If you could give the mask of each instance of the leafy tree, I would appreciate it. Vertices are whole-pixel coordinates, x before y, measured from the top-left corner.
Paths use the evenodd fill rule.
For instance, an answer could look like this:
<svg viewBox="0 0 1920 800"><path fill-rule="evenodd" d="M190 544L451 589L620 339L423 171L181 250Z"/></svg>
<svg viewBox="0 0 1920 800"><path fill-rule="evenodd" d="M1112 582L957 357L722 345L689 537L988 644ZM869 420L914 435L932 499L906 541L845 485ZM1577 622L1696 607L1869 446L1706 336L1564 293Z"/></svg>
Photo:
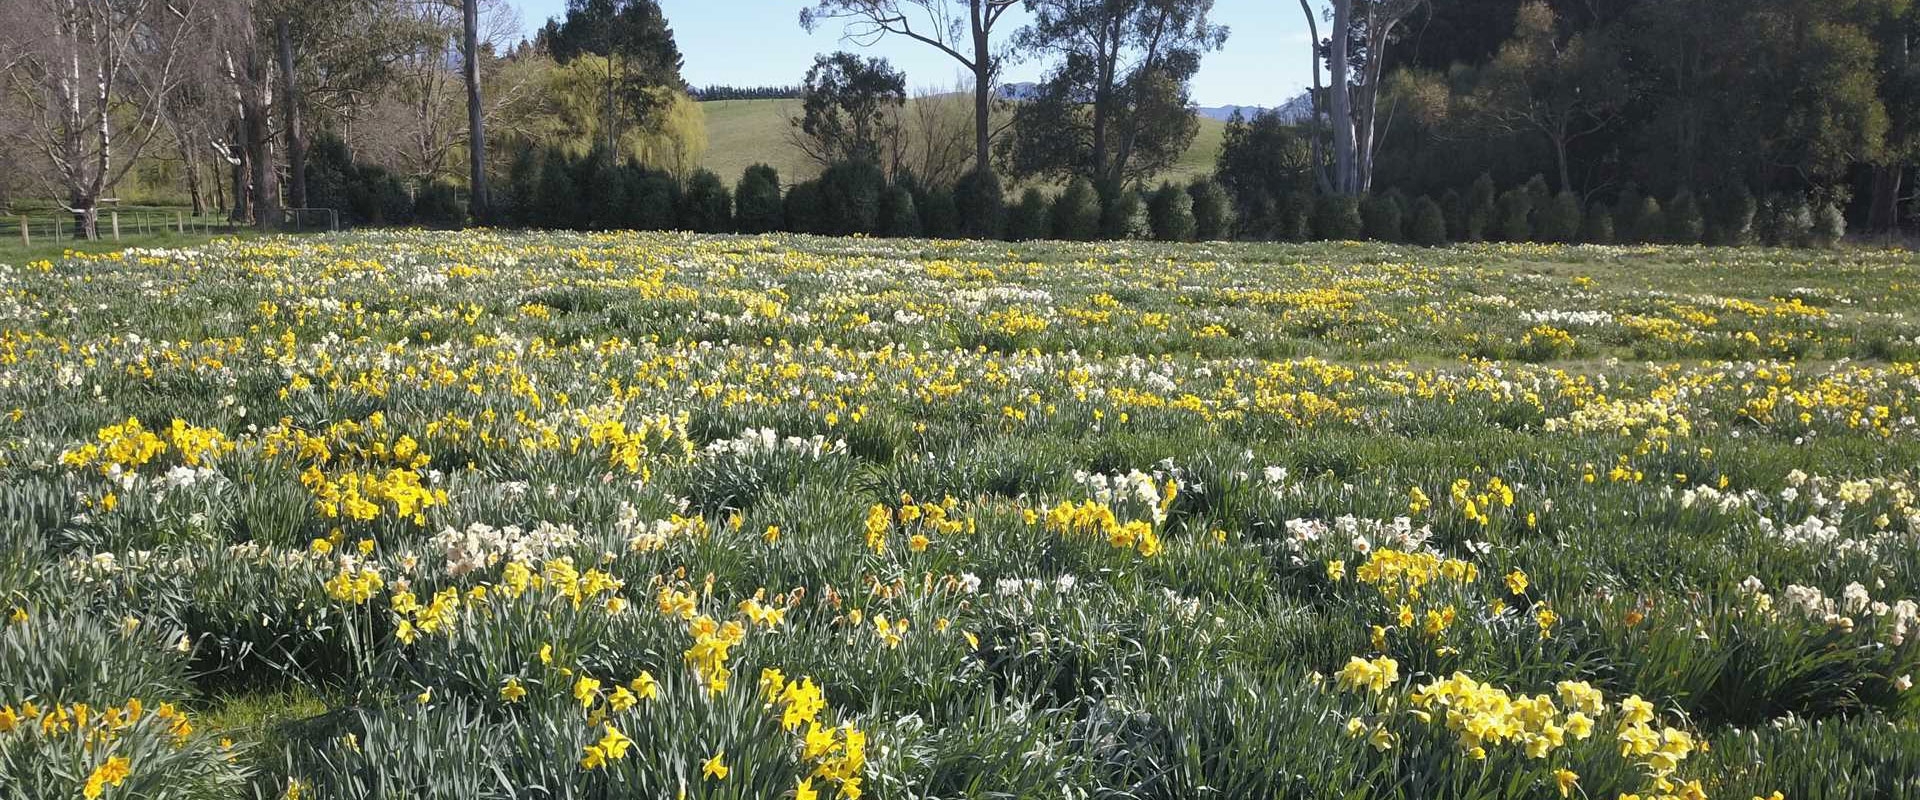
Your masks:
<svg viewBox="0 0 1920 800"><path fill-rule="evenodd" d="M1239 218L1260 229L1276 227L1267 218L1277 211L1280 200L1290 193L1312 191L1315 162L1309 137L1299 126L1290 124L1276 111L1263 111L1249 118L1237 111L1228 120L1215 166L1215 178L1233 197Z"/></svg>
<svg viewBox="0 0 1920 800"><path fill-rule="evenodd" d="M581 206L585 218L576 223L583 227L600 230L639 227L635 215L636 211L633 180L623 168L617 156L603 146L596 146L581 160L574 165L574 180L584 196Z"/></svg>
<svg viewBox="0 0 1920 800"><path fill-rule="evenodd" d="M734 191L736 208L735 219L736 226L742 233L764 233L782 229L784 216L778 172L774 167L764 164L755 164L745 170Z"/></svg>
<svg viewBox="0 0 1920 800"><path fill-rule="evenodd" d="M1631 99L1622 60L1604 31L1563 34L1552 8L1545 0L1531 0L1519 8L1514 34L1486 67L1474 99L1485 120L1507 133L1529 132L1543 136L1551 146L1557 164L1560 191L1573 190L1568 152L1572 143L1606 129Z"/></svg>
<svg viewBox="0 0 1920 800"><path fill-rule="evenodd" d="M600 129L605 147L616 152L624 129L634 122L646 123L653 114L663 110L672 94L660 92L660 88L683 94L686 88L681 73L683 59L657 0L569 0L564 19L549 19L536 39L564 66L586 55L597 56L601 124Z"/></svg>
<svg viewBox="0 0 1920 800"><path fill-rule="evenodd" d="M819 0L816 6L800 11L800 25L810 32L827 21L842 21L846 38L866 47L888 36L902 37L932 47L961 64L973 77L975 148L975 171L990 171L990 109L995 78L1004 54L995 54L993 35L1007 12L1019 4L1020 0Z"/></svg>
<svg viewBox="0 0 1920 800"><path fill-rule="evenodd" d="M789 141L816 163L827 166L844 161L865 161L880 164L886 144L900 135L897 113L906 100L905 74L893 69L884 58L861 58L848 52L817 56L801 88L801 114L790 120Z"/></svg>
<svg viewBox="0 0 1920 800"><path fill-rule="evenodd" d="M1187 85L1199 67L1201 55L1222 45L1227 31L1208 22L1213 0L1026 0L1034 19L1015 39L1016 49L1053 56L1057 64L1043 79L1035 97L1017 107L1009 137L1002 144L1013 171L1018 175L1087 176L1099 184L1120 185L1163 171L1188 148L1199 126L1189 107Z"/></svg>
<svg viewBox="0 0 1920 800"><path fill-rule="evenodd" d="M1813 244L1822 247L1832 247L1838 245L1844 237L1847 229L1847 223L1842 204L1839 200L1830 198L1818 204L1813 211L1812 226L1809 237Z"/></svg>
<svg viewBox="0 0 1920 800"><path fill-rule="evenodd" d="M1725 246L1742 246L1754 243L1757 202L1744 183L1735 182L1713 194L1708 205L1711 212L1707 225L1708 243Z"/></svg>
<svg viewBox="0 0 1920 800"><path fill-rule="evenodd" d="M1617 196L1613 211L1616 233L1620 241L1635 241L1640 231L1639 216L1644 206L1643 198L1636 185L1629 183Z"/></svg>
<svg viewBox="0 0 1920 800"><path fill-rule="evenodd" d="M564 65L544 71L533 84L538 97L517 124L527 137L581 155L597 146L611 149L623 159L633 157L646 165L682 176L696 169L707 145L703 111L682 91L668 87L647 88L651 112L645 119L609 118L605 111L604 72L613 68L610 58L590 53L579 55Z"/></svg>
<svg viewBox="0 0 1920 800"><path fill-rule="evenodd" d="M507 175L503 208L495 209L506 221L518 226L531 226L539 224L535 218L537 185L541 172L540 151L530 142L523 139L514 141L510 149L511 159ZM310 178L310 193L314 185ZM316 153L319 147L316 139Z"/></svg>
<svg viewBox="0 0 1920 800"><path fill-rule="evenodd" d="M1768 245L1783 247L1801 247L1811 243L1815 224L1813 213L1805 194L1798 192L1784 192L1771 195L1765 203L1767 221L1765 239Z"/></svg>

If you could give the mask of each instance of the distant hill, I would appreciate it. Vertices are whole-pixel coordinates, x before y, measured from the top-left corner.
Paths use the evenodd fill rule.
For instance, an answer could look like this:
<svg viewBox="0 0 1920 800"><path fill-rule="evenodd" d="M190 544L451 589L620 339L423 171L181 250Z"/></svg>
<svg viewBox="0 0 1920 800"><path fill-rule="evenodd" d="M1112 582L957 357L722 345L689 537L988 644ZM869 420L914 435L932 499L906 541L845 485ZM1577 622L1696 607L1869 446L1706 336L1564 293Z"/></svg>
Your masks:
<svg viewBox="0 0 1920 800"><path fill-rule="evenodd" d="M767 163L779 169L783 182L808 179L817 175L819 169L787 141L788 119L800 113L800 101L796 99L769 99L765 100L718 100L697 103L705 114L708 148L701 165L719 174L729 186L737 180L747 167L757 163ZM1222 145L1225 125L1221 120L1201 115L1199 130L1191 147L1173 167L1155 180L1189 180L1197 176L1211 173Z"/></svg>
<svg viewBox="0 0 1920 800"><path fill-rule="evenodd" d="M1312 116L1312 102L1308 93L1303 93L1276 108L1260 106L1231 105L1195 108L1196 113L1207 118L1223 121L1229 120L1237 111L1249 118L1263 111L1274 110L1287 122L1296 123L1307 121Z"/></svg>

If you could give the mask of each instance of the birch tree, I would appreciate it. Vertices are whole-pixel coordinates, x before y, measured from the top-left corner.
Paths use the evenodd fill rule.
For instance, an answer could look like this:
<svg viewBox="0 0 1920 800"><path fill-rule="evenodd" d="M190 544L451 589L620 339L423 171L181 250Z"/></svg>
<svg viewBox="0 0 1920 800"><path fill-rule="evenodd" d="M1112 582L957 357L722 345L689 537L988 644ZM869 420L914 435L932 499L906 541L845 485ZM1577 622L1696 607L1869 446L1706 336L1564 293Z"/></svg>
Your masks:
<svg viewBox="0 0 1920 800"><path fill-rule="evenodd" d="M3 33L7 89L19 96L29 120L18 128L22 141L17 143L46 159L53 185L47 187L73 217L79 235L96 238L99 201L122 179L161 130L166 117L164 105L179 81L181 56L198 22L196 0L0 0L0 19L8 20Z"/></svg>

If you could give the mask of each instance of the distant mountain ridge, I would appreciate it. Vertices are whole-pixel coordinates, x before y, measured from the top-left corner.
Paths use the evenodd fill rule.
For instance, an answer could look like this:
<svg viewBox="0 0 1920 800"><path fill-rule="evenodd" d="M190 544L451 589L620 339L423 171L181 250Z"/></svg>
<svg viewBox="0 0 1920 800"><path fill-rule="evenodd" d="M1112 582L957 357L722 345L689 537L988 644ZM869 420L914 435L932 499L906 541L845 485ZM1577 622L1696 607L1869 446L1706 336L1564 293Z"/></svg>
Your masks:
<svg viewBox="0 0 1920 800"><path fill-rule="evenodd" d="M1211 120L1227 121L1237 112L1249 117L1268 110L1276 111L1284 121L1291 123L1305 122L1312 117L1312 102L1309 93L1303 92L1277 107L1245 105L1198 106L1193 109L1197 115ZM995 94L1002 99L1018 101L1031 100L1039 94L1039 84L1032 82L1014 82L1000 85Z"/></svg>

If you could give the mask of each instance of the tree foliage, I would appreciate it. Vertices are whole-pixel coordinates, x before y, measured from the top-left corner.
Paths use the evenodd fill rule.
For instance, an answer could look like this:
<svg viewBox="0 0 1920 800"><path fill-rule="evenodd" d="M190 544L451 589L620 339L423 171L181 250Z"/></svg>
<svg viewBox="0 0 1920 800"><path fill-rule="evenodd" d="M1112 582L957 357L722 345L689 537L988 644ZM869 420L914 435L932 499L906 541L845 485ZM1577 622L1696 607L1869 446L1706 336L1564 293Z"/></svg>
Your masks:
<svg viewBox="0 0 1920 800"><path fill-rule="evenodd" d="M906 77L881 58L865 58L844 51L817 57L801 88L801 114L791 119L790 141L813 161L822 165L854 160L880 164L884 152L900 134L899 111L906 99Z"/></svg>

